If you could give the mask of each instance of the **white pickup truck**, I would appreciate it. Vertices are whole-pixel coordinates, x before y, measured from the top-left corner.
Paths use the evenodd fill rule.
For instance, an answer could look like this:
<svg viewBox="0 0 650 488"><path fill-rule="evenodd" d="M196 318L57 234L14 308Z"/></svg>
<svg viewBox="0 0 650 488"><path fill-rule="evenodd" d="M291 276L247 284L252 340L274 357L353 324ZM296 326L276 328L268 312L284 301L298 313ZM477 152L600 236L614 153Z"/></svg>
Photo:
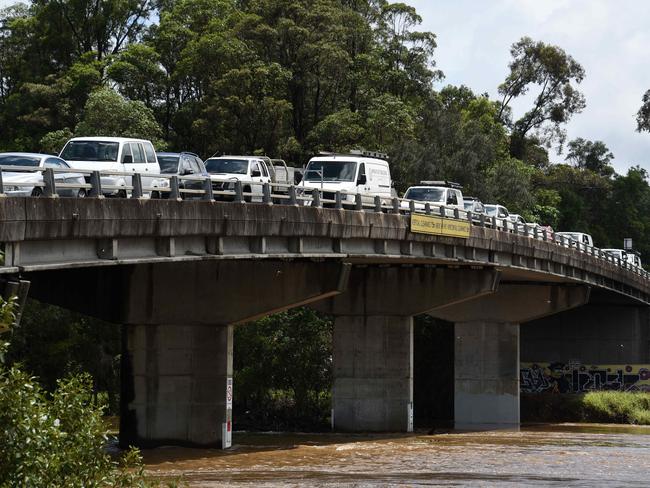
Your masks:
<svg viewBox="0 0 650 488"><path fill-rule="evenodd" d="M234 191L236 181L241 182L245 201L249 201L258 202L262 201L263 189L262 184L271 182L271 172L268 167L266 162L263 158L255 156L221 156L208 158L205 162L206 170L210 175L214 191ZM214 199L221 200L233 200L233 197L229 195L220 195L216 194Z"/></svg>
<svg viewBox="0 0 650 488"><path fill-rule="evenodd" d="M444 206L446 216L453 217L456 209L459 211L464 210L464 200L461 190L461 186L455 183L443 181L421 181L420 185L409 187L404 195L404 199L414 200L414 207L416 211L425 211L427 202L431 209L432 213L438 214L440 212L439 208ZM402 209L407 210L411 208L410 202L402 201L400 205Z"/></svg>
<svg viewBox="0 0 650 488"><path fill-rule="evenodd" d="M583 250L587 247L593 247L593 240L591 235L585 233L577 232L556 232L555 234L556 238L562 241L568 241L569 246L573 245L579 249L583 249Z"/></svg>
<svg viewBox="0 0 650 488"><path fill-rule="evenodd" d="M616 258L622 262L627 262L633 266L640 267L642 266L640 256L635 252L630 250L618 249L602 249L603 252Z"/></svg>
<svg viewBox="0 0 650 488"><path fill-rule="evenodd" d="M262 201L263 183L277 183L281 184L272 189L272 193L288 193L287 187L281 185L291 185L295 183L295 173L300 170L288 166L282 159L271 159L265 156L233 155L235 156L213 156L205 161L206 168L211 177L214 191L232 191L235 187L235 182L240 181L242 185L245 201L257 202ZM233 200L231 195L215 195L216 200Z"/></svg>

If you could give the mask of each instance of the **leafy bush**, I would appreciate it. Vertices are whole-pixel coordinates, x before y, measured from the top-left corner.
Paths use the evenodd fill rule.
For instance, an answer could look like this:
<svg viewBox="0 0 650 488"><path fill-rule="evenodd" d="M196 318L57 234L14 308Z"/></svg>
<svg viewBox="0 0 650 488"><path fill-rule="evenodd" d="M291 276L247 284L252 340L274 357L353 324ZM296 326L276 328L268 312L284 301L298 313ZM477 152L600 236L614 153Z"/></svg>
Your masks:
<svg viewBox="0 0 650 488"><path fill-rule="evenodd" d="M146 480L139 452L133 449L125 454L118 463L104 450L108 439L103 418L103 406L98 404L92 391L92 378L87 374L73 375L58 381L57 387L51 395L45 392L33 377L21 370L19 366L5 365L4 356L9 344L1 341L0 346L0 447L0 487L20 486L27 487L102 487L159 486L159 481ZM0 329L10 329L14 320L13 301L6 301L0 298Z"/></svg>

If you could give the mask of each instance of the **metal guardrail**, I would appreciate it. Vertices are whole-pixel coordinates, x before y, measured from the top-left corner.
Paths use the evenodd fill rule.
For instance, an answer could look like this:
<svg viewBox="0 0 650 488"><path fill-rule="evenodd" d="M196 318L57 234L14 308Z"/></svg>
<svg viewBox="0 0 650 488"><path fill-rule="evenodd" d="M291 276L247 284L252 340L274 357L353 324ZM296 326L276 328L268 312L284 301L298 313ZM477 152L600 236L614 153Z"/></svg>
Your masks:
<svg viewBox="0 0 650 488"><path fill-rule="evenodd" d="M133 172L120 172L111 170L95 171L66 168L44 168L28 166L0 166L0 197L6 197L2 172L42 172L42 181L35 183L10 183L10 187L41 188L43 198L58 198L58 189L84 189L89 198L104 198L107 192L125 192L128 198L146 198L155 193L166 199L179 200L186 198L195 198L208 201L219 200L244 204L249 203L300 205L348 210L408 214L415 213L469 221L471 225L496 229L574 249L631 271L645 278L650 278L650 273L641 268L592 246L577 242L563 235L559 236L535 225L516 223L506 218L498 218L433 203L394 197L370 196L357 193L308 188L282 183L243 182L236 180L196 175L144 174ZM55 173L79 174L85 177L86 183L56 183ZM120 185L102 184L102 178L124 176L130 178L132 184ZM200 182L201 188L183 188L180 181ZM143 185L142 176L151 181L151 186Z"/></svg>

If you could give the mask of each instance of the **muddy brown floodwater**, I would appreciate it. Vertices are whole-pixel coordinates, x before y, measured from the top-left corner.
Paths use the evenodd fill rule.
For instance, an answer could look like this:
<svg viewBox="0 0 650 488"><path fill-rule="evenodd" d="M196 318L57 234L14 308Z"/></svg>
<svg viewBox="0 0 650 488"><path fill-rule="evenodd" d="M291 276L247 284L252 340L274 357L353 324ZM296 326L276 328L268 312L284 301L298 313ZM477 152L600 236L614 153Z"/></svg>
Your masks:
<svg viewBox="0 0 650 488"><path fill-rule="evenodd" d="M248 486L263 487L308 486L505 486L650 487L650 427L561 424L551 426L527 427L518 432L513 431L395 435L372 435L257 433L234 433L232 449L226 451L174 448L161 448L143 451L148 473L162 478L179 477L192 487Z"/></svg>

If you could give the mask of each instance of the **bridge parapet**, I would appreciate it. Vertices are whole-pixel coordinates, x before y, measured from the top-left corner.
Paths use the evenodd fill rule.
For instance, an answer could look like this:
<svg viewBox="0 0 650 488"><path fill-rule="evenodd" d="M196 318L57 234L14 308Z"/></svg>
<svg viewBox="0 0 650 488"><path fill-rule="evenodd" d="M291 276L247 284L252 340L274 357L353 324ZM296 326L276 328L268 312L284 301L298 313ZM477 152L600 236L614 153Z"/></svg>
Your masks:
<svg viewBox="0 0 650 488"><path fill-rule="evenodd" d="M381 263L493 267L506 270L503 280L584 283L612 290L650 304L650 281L646 272L638 268L621 267L610 258L604 259L595 248L583 250L561 245L549 240L477 225L471 226L469 239L410 232L410 217L403 214L323 208L309 206L193 201L126 199L1 198L0 203L0 242L5 242L5 260L0 273L16 273L74 267L115 265L167 261L230 259L302 258L346 260L355 263Z"/></svg>

